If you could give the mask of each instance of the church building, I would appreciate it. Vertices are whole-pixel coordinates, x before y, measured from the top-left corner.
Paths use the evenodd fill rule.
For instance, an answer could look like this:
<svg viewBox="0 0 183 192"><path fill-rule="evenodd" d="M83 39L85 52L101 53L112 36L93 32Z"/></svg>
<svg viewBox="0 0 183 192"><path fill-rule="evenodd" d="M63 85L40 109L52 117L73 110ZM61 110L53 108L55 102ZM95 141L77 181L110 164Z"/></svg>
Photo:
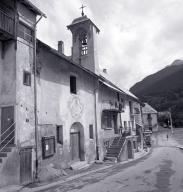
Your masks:
<svg viewBox="0 0 183 192"><path fill-rule="evenodd" d="M82 16L73 20L71 24L66 27L71 31L72 39L72 51L71 56L64 55L64 45L63 41L58 41L58 49L54 49L40 40L36 39L36 25L37 23L36 16L40 16L40 20L45 15L28 0L5 0L1 5L0 14L9 15L6 20L1 20L6 23L10 22L9 26L15 26L12 30L6 25L0 25L0 96L0 186L8 184L27 184L32 182L37 179L40 181L45 169L51 166L55 169L75 168L87 166L96 161L102 161L106 159L112 159L119 162L134 157L134 153L142 148L143 142L142 133L143 129L141 113L141 103L138 98L129 92L124 90L117 86L101 74L98 61L97 44L97 40L100 30L82 11Z"/></svg>

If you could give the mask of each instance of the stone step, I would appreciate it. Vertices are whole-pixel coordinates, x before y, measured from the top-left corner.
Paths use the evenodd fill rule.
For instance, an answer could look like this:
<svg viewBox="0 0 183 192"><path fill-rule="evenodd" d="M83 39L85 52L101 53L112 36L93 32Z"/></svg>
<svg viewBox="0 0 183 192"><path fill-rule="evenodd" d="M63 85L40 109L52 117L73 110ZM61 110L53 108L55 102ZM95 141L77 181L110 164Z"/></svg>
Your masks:
<svg viewBox="0 0 183 192"><path fill-rule="evenodd" d="M78 170L86 168L90 167L89 166L89 164L85 161L77 161L79 162L75 162L71 164L71 168L74 170Z"/></svg>
<svg viewBox="0 0 183 192"><path fill-rule="evenodd" d="M106 156L109 157L118 157L118 153L110 154L112 153L108 154L107 152Z"/></svg>
<svg viewBox="0 0 183 192"><path fill-rule="evenodd" d="M109 157L105 156L104 159L104 161L108 161L112 162L117 163L117 158L115 157Z"/></svg>

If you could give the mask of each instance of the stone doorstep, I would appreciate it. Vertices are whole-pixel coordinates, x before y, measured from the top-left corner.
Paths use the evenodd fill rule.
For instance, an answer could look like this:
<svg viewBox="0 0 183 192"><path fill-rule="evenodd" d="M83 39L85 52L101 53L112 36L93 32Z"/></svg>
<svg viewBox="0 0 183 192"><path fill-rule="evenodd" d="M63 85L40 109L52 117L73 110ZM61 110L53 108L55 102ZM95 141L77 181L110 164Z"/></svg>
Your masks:
<svg viewBox="0 0 183 192"><path fill-rule="evenodd" d="M32 192L38 192L42 190L46 190L46 189L54 187L65 183L76 179L92 173L110 168L118 164L113 164L111 165L107 165L104 167L93 170L87 172L81 173L74 175L71 176L58 181L51 182L48 184L43 185L33 188L26 188L22 186L16 186L18 185L12 186L8 186L1 189L0 188L0 192ZM127 161L120 162L120 164L127 164L127 163L138 159L143 157L148 154L151 150L147 150L149 151L147 152L142 151L142 155L137 158L132 159Z"/></svg>
<svg viewBox="0 0 183 192"><path fill-rule="evenodd" d="M88 168L90 165L85 161L80 161L72 163L70 167L73 169L71 170L79 170Z"/></svg>

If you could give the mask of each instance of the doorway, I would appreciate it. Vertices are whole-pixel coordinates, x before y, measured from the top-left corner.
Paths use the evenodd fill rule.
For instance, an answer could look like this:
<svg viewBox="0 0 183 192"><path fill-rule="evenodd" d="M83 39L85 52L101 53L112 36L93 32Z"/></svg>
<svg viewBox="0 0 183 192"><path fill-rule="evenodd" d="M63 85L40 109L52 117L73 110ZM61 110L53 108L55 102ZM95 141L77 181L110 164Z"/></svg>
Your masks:
<svg viewBox="0 0 183 192"><path fill-rule="evenodd" d="M14 144L15 131L14 118L14 108L13 106L9 106L7 107L2 107L1 110L1 136L0 141L3 141L2 145L3 144L5 144L9 142L10 140L10 144Z"/></svg>
<svg viewBox="0 0 183 192"><path fill-rule="evenodd" d="M71 140L71 155L72 161L79 161L80 159L80 141L79 132L74 132L70 134Z"/></svg>
<svg viewBox="0 0 183 192"><path fill-rule="evenodd" d="M20 151L20 183L24 185L27 184L31 183L32 181L32 148L22 148Z"/></svg>
<svg viewBox="0 0 183 192"><path fill-rule="evenodd" d="M128 158L128 159L132 159L133 157L132 146L132 142L130 141L128 141L127 144Z"/></svg>
<svg viewBox="0 0 183 192"><path fill-rule="evenodd" d="M84 143L84 129L81 123L77 122L75 123L71 126L70 135L70 139L71 155L71 160L74 161L83 161L85 160Z"/></svg>

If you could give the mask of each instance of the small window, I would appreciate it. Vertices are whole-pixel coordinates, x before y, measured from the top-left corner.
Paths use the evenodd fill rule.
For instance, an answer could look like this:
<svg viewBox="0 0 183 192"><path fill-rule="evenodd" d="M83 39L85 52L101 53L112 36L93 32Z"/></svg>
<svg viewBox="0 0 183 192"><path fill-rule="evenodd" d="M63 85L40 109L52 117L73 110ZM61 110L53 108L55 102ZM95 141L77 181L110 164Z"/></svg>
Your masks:
<svg viewBox="0 0 183 192"><path fill-rule="evenodd" d="M70 92L73 94L77 94L76 85L76 77L74 76L70 76Z"/></svg>
<svg viewBox="0 0 183 192"><path fill-rule="evenodd" d="M120 96L118 92L117 95L117 100L120 101Z"/></svg>
<svg viewBox="0 0 183 192"><path fill-rule="evenodd" d="M27 86L31 86L31 73L27 71L24 71L23 76L23 84Z"/></svg>
<svg viewBox="0 0 183 192"><path fill-rule="evenodd" d="M49 137L43 137L42 140L42 151L43 159L49 158L50 157L54 155L55 153L55 137L53 136Z"/></svg>
<svg viewBox="0 0 183 192"><path fill-rule="evenodd" d="M19 23L18 28L18 36L29 42L33 42L34 34L33 30L22 23Z"/></svg>
<svg viewBox="0 0 183 192"><path fill-rule="evenodd" d="M124 121L124 128L127 129L127 121Z"/></svg>
<svg viewBox="0 0 183 192"><path fill-rule="evenodd" d="M57 139L57 143L59 143L63 145L63 126L61 125L56 127Z"/></svg>
<svg viewBox="0 0 183 192"><path fill-rule="evenodd" d="M93 127L92 123L90 126L89 124L89 137L90 139L94 139Z"/></svg>
<svg viewBox="0 0 183 192"><path fill-rule="evenodd" d="M128 128L131 128L131 123L132 122L128 121Z"/></svg>
<svg viewBox="0 0 183 192"><path fill-rule="evenodd" d="M147 114L147 119L150 119L151 121L152 118L151 114Z"/></svg>

